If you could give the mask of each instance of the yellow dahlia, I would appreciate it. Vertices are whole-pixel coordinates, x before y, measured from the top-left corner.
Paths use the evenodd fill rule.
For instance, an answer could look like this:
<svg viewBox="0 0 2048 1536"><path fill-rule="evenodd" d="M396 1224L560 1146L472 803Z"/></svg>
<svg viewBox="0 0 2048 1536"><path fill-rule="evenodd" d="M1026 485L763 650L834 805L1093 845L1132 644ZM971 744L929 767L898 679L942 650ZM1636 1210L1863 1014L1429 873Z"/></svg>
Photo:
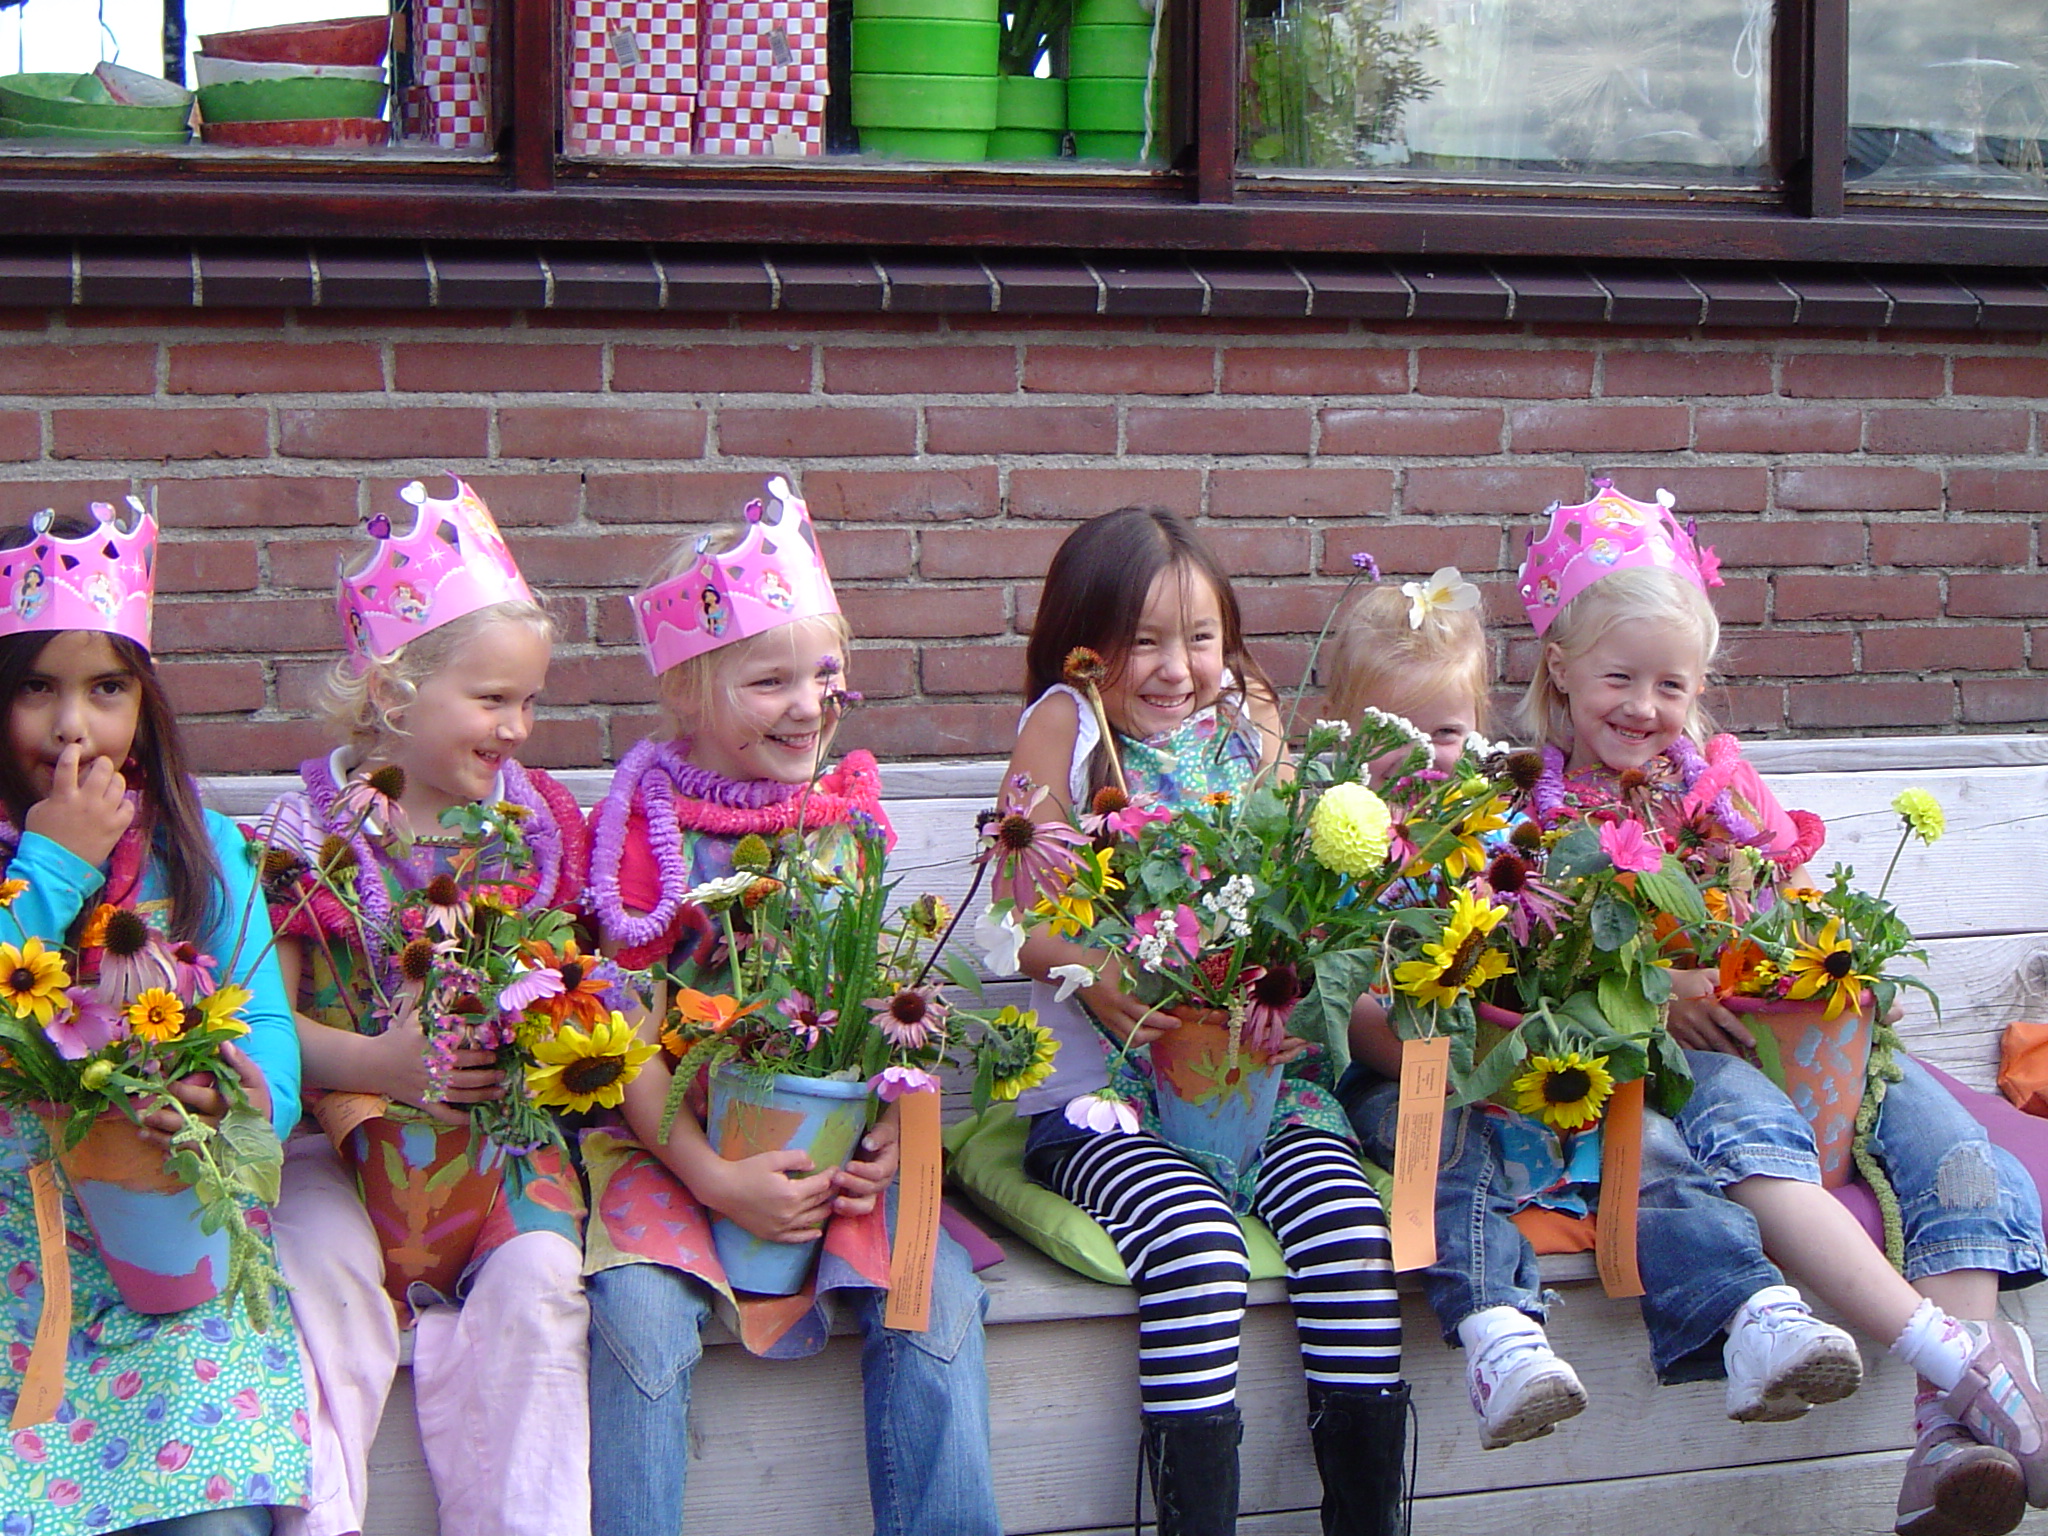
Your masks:
<svg viewBox="0 0 2048 1536"><path fill-rule="evenodd" d="M1358 879L1376 871L1386 859L1390 844L1392 817L1383 799L1362 783L1335 784L1324 791L1309 815L1310 850L1321 864L1338 873Z"/></svg>
<svg viewBox="0 0 2048 1536"><path fill-rule="evenodd" d="M1893 798L1892 807L1902 818L1908 831L1930 846L1945 833L1945 814L1940 804L1930 792L1920 789L1905 789Z"/></svg>

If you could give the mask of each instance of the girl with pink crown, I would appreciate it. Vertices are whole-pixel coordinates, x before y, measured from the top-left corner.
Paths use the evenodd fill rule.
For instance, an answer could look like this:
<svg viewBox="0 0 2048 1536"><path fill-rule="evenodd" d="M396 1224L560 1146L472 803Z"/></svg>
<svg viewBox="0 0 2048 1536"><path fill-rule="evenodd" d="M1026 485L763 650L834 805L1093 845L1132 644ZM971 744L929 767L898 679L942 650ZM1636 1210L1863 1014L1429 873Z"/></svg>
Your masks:
<svg viewBox="0 0 2048 1536"><path fill-rule="evenodd" d="M367 1493L367 1458L399 1360L399 1309L412 1312L414 1395L444 1536L571 1536L588 1529L585 1305L580 1276L581 1183L561 1152L547 1146L518 1157L473 1131L468 1108L506 1092L494 1051L462 1048L432 1071L419 1029L378 1002L403 991L393 978L404 957L369 951L393 905L409 892L453 883L446 840L433 837L444 813L477 802L513 808L532 859L504 872L498 895L534 910L574 906L586 858L582 815L568 791L517 761L546 678L554 627L520 575L484 503L459 480L450 499L431 498L417 481L400 494L417 509L414 530L399 537L381 514L369 523L374 543L340 578L339 603L346 650L327 680L323 710L343 745L300 766L304 787L274 801L261 823L284 977L299 1005L299 1037L321 1127L291 1141L276 1226L279 1251L315 1370L313 1536L361 1530ZM391 1128L410 1167L433 1170L432 1188L459 1180L469 1220L435 1207L435 1226L381 1237L337 1146L359 1170L399 1155L371 1137L378 1121ZM408 1277L431 1269L448 1277L445 1293ZM352 901L337 901L320 879L348 881Z"/></svg>
<svg viewBox="0 0 2048 1536"><path fill-rule="evenodd" d="M2048 1406L2035 1384L2029 1340L1995 1315L1998 1290L2040 1281L2044 1262L2039 1200L2024 1171L1932 1077L1908 1057L1884 1097L1870 1144L1899 1197L1905 1233L1905 1276L1894 1271L1845 1206L1822 1186L1812 1129L1784 1093L1745 1060L1750 1033L1720 1002L1713 971L1674 972L1669 1028L1686 1050L1696 1087L1676 1123L1697 1160L1757 1220L1766 1252L1865 1335L1885 1343L1919 1373L1915 1445L1899 1497L1896 1529L1907 1536L1997 1536L2017 1525L2027 1503L2048 1508ZM1699 798L1727 838L1763 851L1789 889L1824 837L1817 817L1783 810L1744 764L1733 737L1713 736L1701 700L1720 634L1708 590L1720 584L1717 558L1674 519L1666 492L1653 505L1635 502L1602 481L1592 503L1553 509L1546 537L1532 541L1519 578L1523 602L1544 645L1522 711L1544 759L1530 808L1548 826L1570 810L1606 809L1630 817L1647 810L1659 829L1676 833ZM1801 1320L1776 1307L1776 1321L1752 1335L1782 1351Z"/></svg>
<svg viewBox="0 0 2048 1536"><path fill-rule="evenodd" d="M986 1296L953 1238L940 1236L927 1331L890 1330L883 1321L887 1275L872 1268L874 1227L891 1219L889 1191L898 1163L896 1125L885 1116L844 1169L813 1170L804 1152L775 1152L729 1161L708 1141L703 1123L686 1108L665 1141L658 1134L671 1074L653 1062L625 1091L624 1124L596 1129L582 1139L594 1214L589 1233L593 1530L600 1536L672 1533L682 1527L691 1382L713 1301L735 1302L709 1238L708 1213L721 1214L762 1239L823 1243L814 1295L843 1290L865 1337L862 1356L871 1508L879 1536L993 1536L1000 1531L991 1484L981 1318ZM845 829L866 819L886 829L875 760L858 750L821 776L819 756L844 683L848 637L805 505L777 478L739 529L718 529L681 545L662 578L632 600L642 642L675 736L639 743L623 760L594 818L589 904L605 944L629 965L660 961L714 993L724 966L712 918L687 898L695 887L732 875L735 844L750 833L769 839L801 829L821 862L845 858ZM823 1347L828 1332L819 1309L741 1303L736 1318L742 1343L770 1359L808 1355Z"/></svg>
<svg viewBox="0 0 2048 1536"><path fill-rule="evenodd" d="M108 914L88 954L109 955L130 926L141 955L153 930L249 991L247 1051L226 1050L252 1102L269 1112L281 1136L297 1121L299 1064L289 1007L238 830L221 815L202 809L149 648L157 523L136 502L126 528L110 507L95 506L97 525L40 515L31 527L0 536L0 697L7 711L7 750L0 753L0 870L10 881L9 938L82 945L87 917ZM15 1425L0 1446L0 1530L65 1535L141 1527L166 1536L262 1536L273 1529L273 1509L301 1504L306 1490L304 1383L295 1334L284 1311L266 1335L221 1299L169 1315L141 1315L123 1305L78 1206L67 1197L63 1212L71 1278L71 1324L63 1346L63 1397L49 1421ZM29 1172L53 1154L37 1117L0 1109L0 1310L9 1350L0 1362L0 1408L15 1411L45 1295ZM194 1113L217 1119L228 1106L215 1084L193 1077L175 1090ZM145 1121L160 1145L178 1125L166 1110ZM101 970L101 998L114 982Z"/></svg>

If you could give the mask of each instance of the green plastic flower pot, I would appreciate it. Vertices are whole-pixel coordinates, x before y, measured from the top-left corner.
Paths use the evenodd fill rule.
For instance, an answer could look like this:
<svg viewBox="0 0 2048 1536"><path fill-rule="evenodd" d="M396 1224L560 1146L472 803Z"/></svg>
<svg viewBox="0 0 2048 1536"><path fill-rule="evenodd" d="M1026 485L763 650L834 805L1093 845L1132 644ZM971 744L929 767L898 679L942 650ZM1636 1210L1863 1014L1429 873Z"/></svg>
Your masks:
<svg viewBox="0 0 2048 1536"><path fill-rule="evenodd" d="M1143 25L1149 28L1153 19L1152 13L1136 0L1075 0L1071 24L1079 26L1116 25Z"/></svg>
<svg viewBox="0 0 2048 1536"><path fill-rule="evenodd" d="M948 162L980 162L989 158L989 146L993 135L987 132L878 127L863 127L858 130L861 150L893 159Z"/></svg>
<svg viewBox="0 0 2048 1536"><path fill-rule="evenodd" d="M998 130L1034 130L1062 134L1067 126L1067 83L1064 79L1021 76L1002 76L998 80L996 125Z"/></svg>
<svg viewBox="0 0 2048 1536"><path fill-rule="evenodd" d="M985 135L995 127L997 81L994 75L983 77L875 74L851 75L851 117L855 128L896 128L961 131Z"/></svg>
<svg viewBox="0 0 2048 1536"><path fill-rule="evenodd" d="M381 117L387 88L380 82L308 76L296 79L235 81L202 87L197 92L202 118L216 122L239 122Z"/></svg>
<svg viewBox="0 0 2048 1536"><path fill-rule="evenodd" d="M1145 125L1146 83L1143 78L1086 79L1075 76L1068 81L1068 125L1077 132L1101 132L1142 133Z"/></svg>
<svg viewBox="0 0 2048 1536"><path fill-rule="evenodd" d="M1114 24L1106 25L1075 26L1070 29L1069 73L1073 78L1104 77L1144 78L1150 69L1151 25Z"/></svg>
<svg viewBox="0 0 2048 1536"><path fill-rule="evenodd" d="M1143 132L1101 132L1076 129L1074 133L1077 159L1091 161L1105 161L1136 164L1140 160L1144 141Z"/></svg>
<svg viewBox="0 0 2048 1536"><path fill-rule="evenodd" d="M0 138L14 138L101 144L111 146L150 146L183 144L189 135L185 128L164 132L150 132L122 129L99 129L23 121L0 115Z"/></svg>
<svg viewBox="0 0 2048 1536"><path fill-rule="evenodd" d="M997 22L999 18L999 0L853 0L854 19L907 18L985 22Z"/></svg>
<svg viewBox="0 0 2048 1536"><path fill-rule="evenodd" d="M994 161L1025 161L1055 159L1060 157L1064 135L1062 131L1021 128L999 128L988 136L987 159Z"/></svg>
<svg viewBox="0 0 2048 1536"><path fill-rule="evenodd" d="M852 68L854 73L941 76L994 76L1001 32L998 22L944 20L923 18L880 17L855 19L852 24Z"/></svg>
<svg viewBox="0 0 2048 1536"><path fill-rule="evenodd" d="M17 133L21 137L78 137L106 142L182 142L186 135L189 103L164 106L139 106L116 103L97 76L66 73L28 73L0 77L0 115L26 127L40 126L57 131L37 134Z"/></svg>

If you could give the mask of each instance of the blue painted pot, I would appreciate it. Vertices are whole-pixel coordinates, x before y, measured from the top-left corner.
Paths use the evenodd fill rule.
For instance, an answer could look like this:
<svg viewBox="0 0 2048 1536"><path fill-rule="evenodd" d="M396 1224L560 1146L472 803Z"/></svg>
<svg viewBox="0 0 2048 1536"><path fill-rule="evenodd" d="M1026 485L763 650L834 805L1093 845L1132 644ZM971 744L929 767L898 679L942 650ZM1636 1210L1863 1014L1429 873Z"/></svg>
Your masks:
<svg viewBox="0 0 2048 1536"><path fill-rule="evenodd" d="M760 1080L723 1066L711 1077L708 1134L718 1154L732 1161L775 1150L796 1149L809 1153L814 1170L843 1166L851 1157L866 1126L871 1093L866 1083L780 1075L764 1088ZM791 1296L803 1288L818 1253L819 1243L785 1243L759 1238L725 1217L713 1217L713 1243L733 1288L761 1295Z"/></svg>
<svg viewBox="0 0 2048 1536"><path fill-rule="evenodd" d="M123 1303L137 1313L162 1314L185 1310L216 1298L227 1278L229 1239L225 1228L209 1234L201 1230L199 1201L191 1185L165 1170L162 1152L142 1140L138 1127L110 1110L98 1117L79 1144L57 1157Z"/></svg>
<svg viewBox="0 0 2048 1536"><path fill-rule="evenodd" d="M1284 1071L1263 1054L1241 1048L1232 1053L1227 1015L1221 1011L1176 1010L1179 1026L1162 1034L1149 1045L1154 1074L1157 1109L1163 1135L1175 1146L1196 1156L1228 1188L1258 1163L1269 1129Z"/></svg>

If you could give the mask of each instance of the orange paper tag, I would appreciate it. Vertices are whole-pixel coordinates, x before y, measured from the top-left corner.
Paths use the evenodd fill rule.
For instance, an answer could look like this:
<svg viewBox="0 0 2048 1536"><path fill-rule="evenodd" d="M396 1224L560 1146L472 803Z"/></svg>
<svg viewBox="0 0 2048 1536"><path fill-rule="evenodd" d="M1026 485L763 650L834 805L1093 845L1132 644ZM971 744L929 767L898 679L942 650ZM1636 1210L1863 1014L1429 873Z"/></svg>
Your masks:
<svg viewBox="0 0 2048 1536"><path fill-rule="evenodd" d="M39 1248L42 1305L30 1355L20 1386L18 1400L10 1420L10 1428L19 1429L47 1422L55 1416L63 1398L65 1361L72 1320L71 1279L61 1197L50 1161L34 1163L29 1170Z"/></svg>
<svg viewBox="0 0 2048 1536"><path fill-rule="evenodd" d="M1600 1204L1597 1226L1596 1261L1604 1290L1610 1298L1640 1297L1644 1292L1637 1265L1637 1225L1643 1136L1644 1082L1638 1079L1616 1086L1604 1115Z"/></svg>
<svg viewBox="0 0 2048 1536"><path fill-rule="evenodd" d="M342 1151L352 1131L366 1121L383 1117L389 1103L382 1095L354 1092L327 1092L310 1105L315 1118L337 1151Z"/></svg>
<svg viewBox="0 0 2048 1536"><path fill-rule="evenodd" d="M901 1138L896 1228L891 1256L890 1285L884 1320L888 1328L919 1332L928 1329L933 1271L940 1226L941 1145L940 1134L940 1094L936 1091L907 1092L896 1100Z"/></svg>
<svg viewBox="0 0 2048 1536"><path fill-rule="evenodd" d="M1390 1222L1394 1270L1407 1271L1428 1267L1436 1260L1435 1205L1442 1124L1448 1080L1449 1038L1439 1037L1403 1041Z"/></svg>

